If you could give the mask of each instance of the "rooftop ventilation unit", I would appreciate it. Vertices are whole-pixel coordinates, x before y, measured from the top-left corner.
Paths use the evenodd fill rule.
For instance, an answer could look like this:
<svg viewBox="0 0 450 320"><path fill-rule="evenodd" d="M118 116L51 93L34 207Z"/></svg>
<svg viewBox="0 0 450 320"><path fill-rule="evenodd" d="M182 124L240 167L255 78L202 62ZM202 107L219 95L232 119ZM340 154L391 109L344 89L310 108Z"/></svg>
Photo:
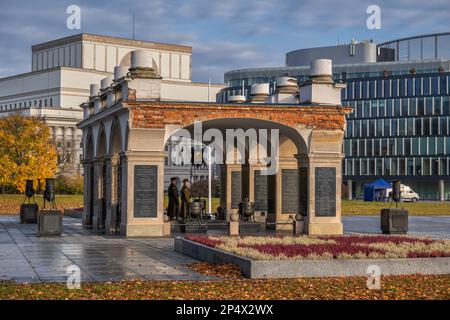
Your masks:
<svg viewBox="0 0 450 320"><path fill-rule="evenodd" d="M228 98L228 102L233 103L242 103L246 101L246 97L243 95L233 95Z"/></svg>

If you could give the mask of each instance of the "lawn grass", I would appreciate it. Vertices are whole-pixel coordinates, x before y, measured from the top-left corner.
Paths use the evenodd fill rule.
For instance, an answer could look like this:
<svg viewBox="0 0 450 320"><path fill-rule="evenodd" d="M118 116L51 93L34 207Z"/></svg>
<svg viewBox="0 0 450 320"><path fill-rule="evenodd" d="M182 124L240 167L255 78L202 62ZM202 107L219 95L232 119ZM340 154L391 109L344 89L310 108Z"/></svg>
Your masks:
<svg viewBox="0 0 450 320"><path fill-rule="evenodd" d="M420 201L415 203L409 202L402 202L398 204L398 207L407 209L410 215L432 216L435 215L450 215L450 202L446 201L442 202L438 201ZM361 200L342 200L342 215L348 216L357 215L380 215L381 210L385 208L389 208L390 203L382 202L365 202ZM395 207L394 203L391 207Z"/></svg>
<svg viewBox="0 0 450 320"><path fill-rule="evenodd" d="M14 215L20 213L20 206L24 200L25 195L10 195L2 194L0 197L0 215ZM57 195L56 198L57 209L64 210L64 208L77 208L83 206L83 195ZM35 199L38 204L40 209L42 207L43 197L42 195L35 195Z"/></svg>
<svg viewBox="0 0 450 320"><path fill-rule="evenodd" d="M102 300L145 299L155 300L166 299L184 299L188 300L215 299L219 300L226 299L248 300L283 299L291 300L314 299L426 299L437 299L446 300L450 299L450 275L414 275L410 276L391 276L381 277L381 290L371 290L367 288L367 277L319 278L275 279L251 280L245 279L230 279L215 281L138 281L82 284L79 290L68 290L64 284L0 284L0 300L11 299L27 299L38 300L57 299L61 300L68 299Z"/></svg>
<svg viewBox="0 0 450 320"><path fill-rule="evenodd" d="M450 202L448 201L443 202L435 201L424 202L420 201L416 203L404 202L399 204L399 206L407 209L410 215L423 215L427 216L438 215L450 215ZM359 200L342 200L342 215L346 216L359 215L379 215L382 208L389 208L389 203L379 202L366 202ZM24 199L24 195L8 195L2 194L0 197L0 215L11 215L18 214L20 210L20 205ZM83 195L57 195L56 197L57 207L62 210L65 208L74 208L83 206ZM220 204L220 198L212 198L212 207L213 213ZM41 208L42 205L42 195L36 195L35 198ZM164 200L164 207L167 207L168 203L167 195Z"/></svg>

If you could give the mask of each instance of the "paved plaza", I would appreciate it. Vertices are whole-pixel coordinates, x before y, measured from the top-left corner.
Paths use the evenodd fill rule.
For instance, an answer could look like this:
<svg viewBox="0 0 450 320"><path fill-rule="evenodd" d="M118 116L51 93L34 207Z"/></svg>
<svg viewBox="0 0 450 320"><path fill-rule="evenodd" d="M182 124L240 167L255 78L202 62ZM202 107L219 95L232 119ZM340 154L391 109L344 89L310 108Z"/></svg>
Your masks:
<svg viewBox="0 0 450 320"><path fill-rule="evenodd" d="M129 280L133 279L150 280L212 280L216 278L203 276L189 269L186 265L197 261L173 251L173 238L124 239L120 237L99 235L82 228L81 219L64 218L64 234L60 237L36 237L36 224L20 225L18 216L0 216L0 281L33 282L65 282L68 275L66 271L67 267L75 264L81 268L81 280L87 282ZM450 238L450 216L430 217L413 217L409 219L410 235L440 238ZM379 233L379 217L355 216L343 218L345 233Z"/></svg>

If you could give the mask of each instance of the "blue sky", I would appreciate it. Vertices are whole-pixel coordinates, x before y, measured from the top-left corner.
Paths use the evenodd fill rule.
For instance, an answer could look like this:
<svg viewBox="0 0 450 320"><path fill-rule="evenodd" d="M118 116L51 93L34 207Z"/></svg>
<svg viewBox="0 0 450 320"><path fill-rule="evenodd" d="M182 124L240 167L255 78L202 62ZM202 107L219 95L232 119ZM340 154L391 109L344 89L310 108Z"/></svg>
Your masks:
<svg viewBox="0 0 450 320"><path fill-rule="evenodd" d="M97 1L15 0L0 0L0 77L31 71L31 45L82 32L123 37L132 37L131 16L135 12L136 22L136 39L189 45L193 47L193 81L207 81L209 77L215 82L223 82L223 73L232 69L283 65L286 52L299 48L330 45L350 41L353 37L358 40L373 39L378 42L419 34L450 31L450 0L402 0L398 1L324 0L286 1L268 0L195 0L191 1L159 0L101 0ZM66 8L73 3L81 7L81 30L67 30L66 25ZM381 7L381 30L370 30L366 28L367 7L373 4Z"/></svg>

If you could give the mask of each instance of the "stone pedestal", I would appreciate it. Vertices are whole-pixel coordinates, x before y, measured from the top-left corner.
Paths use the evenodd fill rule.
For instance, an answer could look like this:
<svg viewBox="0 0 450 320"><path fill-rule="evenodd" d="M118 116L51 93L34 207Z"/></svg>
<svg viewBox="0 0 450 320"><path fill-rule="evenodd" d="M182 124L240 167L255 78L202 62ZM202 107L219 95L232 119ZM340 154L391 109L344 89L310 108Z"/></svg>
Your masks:
<svg viewBox="0 0 450 320"><path fill-rule="evenodd" d="M381 212L381 230L383 234L406 234L408 230L408 211L405 209L390 208L388 209L383 209Z"/></svg>
<svg viewBox="0 0 450 320"><path fill-rule="evenodd" d="M36 204L22 204L20 210L20 220L22 224L28 224L28 223L32 224L36 224L38 220L38 205Z"/></svg>
<svg viewBox="0 0 450 320"><path fill-rule="evenodd" d="M229 230L228 234L231 236L239 236L239 221L230 221L229 224Z"/></svg>
<svg viewBox="0 0 450 320"><path fill-rule="evenodd" d="M39 211L38 222L38 236L60 236L63 232L63 213L59 210L48 209L44 209Z"/></svg>
<svg viewBox="0 0 450 320"><path fill-rule="evenodd" d="M293 234L297 236L299 236L303 234L304 232L304 222L303 220L299 221L295 220L293 224Z"/></svg>

